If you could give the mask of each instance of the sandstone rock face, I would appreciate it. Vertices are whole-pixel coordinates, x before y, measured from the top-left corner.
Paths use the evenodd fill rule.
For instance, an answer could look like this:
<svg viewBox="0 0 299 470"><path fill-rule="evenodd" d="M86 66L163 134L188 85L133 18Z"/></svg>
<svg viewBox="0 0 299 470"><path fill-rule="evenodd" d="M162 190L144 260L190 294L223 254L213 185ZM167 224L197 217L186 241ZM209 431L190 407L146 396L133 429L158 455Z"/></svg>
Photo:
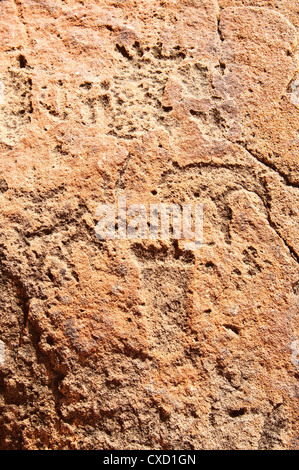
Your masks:
<svg viewBox="0 0 299 470"><path fill-rule="evenodd" d="M0 449L298 449L299 343L298 319L299 301L299 181L298 2L294 0L162 0L65 0L5 0L0 2L0 137L1 159L0 192L0 283ZM98 204L116 204L120 196L126 197L128 204L204 204L203 245L198 251L185 250L183 240L145 239L98 240L95 230Z"/></svg>

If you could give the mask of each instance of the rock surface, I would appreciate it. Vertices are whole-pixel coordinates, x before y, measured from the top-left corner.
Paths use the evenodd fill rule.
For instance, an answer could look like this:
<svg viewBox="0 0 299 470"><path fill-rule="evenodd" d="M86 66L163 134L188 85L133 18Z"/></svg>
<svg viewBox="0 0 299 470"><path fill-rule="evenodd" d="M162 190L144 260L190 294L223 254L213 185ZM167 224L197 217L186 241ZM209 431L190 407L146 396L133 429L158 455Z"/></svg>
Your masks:
<svg viewBox="0 0 299 470"><path fill-rule="evenodd" d="M298 2L294 0L162 0L81 0L5 0L0 2L0 139L1 161L0 190L0 283L0 449L298 449L299 343L298 319L299 299L299 181ZM96 209L100 203L115 204L119 196L126 196L128 203L204 203L204 244L197 252L186 251L181 240L99 240L96 235Z"/></svg>

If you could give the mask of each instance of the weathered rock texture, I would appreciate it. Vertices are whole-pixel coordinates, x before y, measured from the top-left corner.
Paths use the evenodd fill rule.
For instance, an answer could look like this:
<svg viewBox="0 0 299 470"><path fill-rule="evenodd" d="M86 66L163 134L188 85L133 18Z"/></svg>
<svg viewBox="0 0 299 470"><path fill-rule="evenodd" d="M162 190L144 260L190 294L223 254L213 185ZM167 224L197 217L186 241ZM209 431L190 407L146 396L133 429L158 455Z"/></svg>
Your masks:
<svg viewBox="0 0 299 470"><path fill-rule="evenodd" d="M299 105L298 46L299 8L297 0L81 0L4 0L0 2L0 139L1 155L0 198L1 202L0 263L1 277L0 310L0 449L298 449L298 399L299 217ZM128 203L204 203L204 245L196 252L185 251L182 240L98 240L95 233L97 205L116 202L119 195L126 195Z"/></svg>

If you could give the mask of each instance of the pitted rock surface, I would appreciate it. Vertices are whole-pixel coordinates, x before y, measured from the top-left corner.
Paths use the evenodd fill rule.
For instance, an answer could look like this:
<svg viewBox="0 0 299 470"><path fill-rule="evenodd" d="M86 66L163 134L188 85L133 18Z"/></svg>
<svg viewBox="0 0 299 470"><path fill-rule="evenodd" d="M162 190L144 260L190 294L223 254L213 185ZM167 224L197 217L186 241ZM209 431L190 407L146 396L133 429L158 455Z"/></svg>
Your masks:
<svg viewBox="0 0 299 470"><path fill-rule="evenodd" d="M81 0L6 0L0 2L0 225L0 449L35 449L298 449L299 345L298 317L299 303L299 95L298 2L294 0L164 0ZM126 197L128 204L204 204L203 246L197 251L186 251L182 240L99 240L95 231L98 204L116 204L120 196Z"/></svg>

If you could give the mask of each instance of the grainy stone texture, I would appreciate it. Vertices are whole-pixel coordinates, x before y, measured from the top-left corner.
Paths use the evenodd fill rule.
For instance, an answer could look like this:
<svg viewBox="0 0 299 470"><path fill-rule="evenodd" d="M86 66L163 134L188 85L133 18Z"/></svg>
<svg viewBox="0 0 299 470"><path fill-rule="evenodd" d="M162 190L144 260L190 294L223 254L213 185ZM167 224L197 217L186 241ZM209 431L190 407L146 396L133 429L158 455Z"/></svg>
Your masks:
<svg viewBox="0 0 299 470"><path fill-rule="evenodd" d="M298 46L299 8L297 0L162 0L81 0L5 0L0 2L0 139L1 161L0 190L0 268L1 272L0 313L0 449L298 449L299 344L298 319L299 297L299 139ZM185 251L182 243L170 240L100 240L95 236L96 208L101 203L115 203L119 195L126 195L128 203L204 203L204 245L196 252Z"/></svg>

